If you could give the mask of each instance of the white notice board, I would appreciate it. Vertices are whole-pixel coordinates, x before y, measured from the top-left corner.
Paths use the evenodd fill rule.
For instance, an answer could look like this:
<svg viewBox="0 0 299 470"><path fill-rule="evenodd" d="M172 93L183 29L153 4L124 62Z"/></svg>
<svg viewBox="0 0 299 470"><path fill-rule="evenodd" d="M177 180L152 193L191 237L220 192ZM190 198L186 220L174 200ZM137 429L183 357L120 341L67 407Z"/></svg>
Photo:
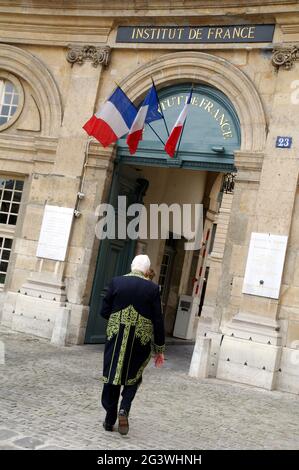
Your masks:
<svg viewBox="0 0 299 470"><path fill-rule="evenodd" d="M283 236L266 233L252 233L247 260L245 275L242 292L248 294L250 294L277 299L279 298L279 294L284 263L287 244L287 236Z"/></svg>
<svg viewBox="0 0 299 470"><path fill-rule="evenodd" d="M47 205L45 207L37 250L36 256L55 260L64 261L66 254L71 227L73 218L74 210L73 208L69 208Z"/></svg>

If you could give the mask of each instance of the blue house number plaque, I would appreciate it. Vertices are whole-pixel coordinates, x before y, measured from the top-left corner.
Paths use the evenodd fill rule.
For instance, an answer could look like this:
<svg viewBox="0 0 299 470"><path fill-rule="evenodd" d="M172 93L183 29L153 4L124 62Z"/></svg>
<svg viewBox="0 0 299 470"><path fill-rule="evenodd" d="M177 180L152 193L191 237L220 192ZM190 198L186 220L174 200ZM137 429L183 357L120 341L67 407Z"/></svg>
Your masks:
<svg viewBox="0 0 299 470"><path fill-rule="evenodd" d="M278 136L276 142L276 147L281 148L291 148L292 142L292 137L280 136Z"/></svg>

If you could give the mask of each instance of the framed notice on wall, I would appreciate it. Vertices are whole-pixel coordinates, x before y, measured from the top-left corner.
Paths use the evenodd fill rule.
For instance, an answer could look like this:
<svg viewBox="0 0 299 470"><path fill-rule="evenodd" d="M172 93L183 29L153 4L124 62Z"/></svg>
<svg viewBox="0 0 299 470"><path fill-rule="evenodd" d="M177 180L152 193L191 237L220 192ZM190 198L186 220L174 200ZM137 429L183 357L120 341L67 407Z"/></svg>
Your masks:
<svg viewBox="0 0 299 470"><path fill-rule="evenodd" d="M252 233L247 260L245 275L242 292L248 294L278 299L281 283L287 244L287 236L275 235L268 233Z"/></svg>
<svg viewBox="0 0 299 470"><path fill-rule="evenodd" d="M70 233L74 213L74 209L56 206L46 205L45 207L36 255L38 257L56 260L60 261L64 261L65 259Z"/></svg>

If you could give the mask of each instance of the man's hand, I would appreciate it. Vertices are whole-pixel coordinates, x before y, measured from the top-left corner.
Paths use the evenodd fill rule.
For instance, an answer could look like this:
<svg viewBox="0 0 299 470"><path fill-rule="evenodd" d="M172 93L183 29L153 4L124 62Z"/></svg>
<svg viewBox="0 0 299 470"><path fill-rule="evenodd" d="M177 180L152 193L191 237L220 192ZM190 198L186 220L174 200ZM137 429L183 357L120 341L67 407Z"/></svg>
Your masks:
<svg viewBox="0 0 299 470"><path fill-rule="evenodd" d="M155 367L160 368L164 363L164 354L162 353L157 353L159 354L155 354L154 359Z"/></svg>

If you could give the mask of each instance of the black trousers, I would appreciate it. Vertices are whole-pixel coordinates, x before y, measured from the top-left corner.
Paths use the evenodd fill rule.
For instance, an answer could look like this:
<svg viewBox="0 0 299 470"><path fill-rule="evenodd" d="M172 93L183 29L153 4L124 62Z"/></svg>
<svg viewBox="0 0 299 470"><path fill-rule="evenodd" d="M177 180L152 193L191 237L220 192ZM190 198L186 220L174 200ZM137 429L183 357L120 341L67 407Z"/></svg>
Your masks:
<svg viewBox="0 0 299 470"><path fill-rule="evenodd" d="M106 411L106 416L105 420L107 424L114 425L117 419L118 407L119 398L120 398L121 385L104 384L102 394L101 400L103 406ZM129 414L132 402L136 394L138 388L141 382L140 380L137 384L124 386L121 394L122 398L119 409L123 409Z"/></svg>

